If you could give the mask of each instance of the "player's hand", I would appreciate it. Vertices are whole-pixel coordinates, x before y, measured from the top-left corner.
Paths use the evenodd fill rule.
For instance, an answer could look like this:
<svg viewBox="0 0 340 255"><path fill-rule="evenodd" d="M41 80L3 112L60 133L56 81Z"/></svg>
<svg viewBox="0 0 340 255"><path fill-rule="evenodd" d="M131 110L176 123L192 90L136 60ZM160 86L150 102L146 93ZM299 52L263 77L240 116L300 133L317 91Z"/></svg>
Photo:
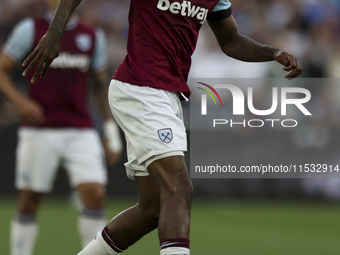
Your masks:
<svg viewBox="0 0 340 255"><path fill-rule="evenodd" d="M26 98L19 103L20 104L16 104L16 107L23 121L33 125L37 125L41 124L44 120L44 116L43 107L35 101L31 99L27 98Z"/></svg>
<svg viewBox="0 0 340 255"><path fill-rule="evenodd" d="M290 73L284 77L286 78L289 79L291 79L298 77L301 73L302 74L303 69L296 57L286 52L278 50L278 51L274 53L274 57L275 61L276 61L284 66L286 66L282 69Z"/></svg>
<svg viewBox="0 0 340 255"><path fill-rule="evenodd" d="M46 74L48 69L53 61L59 54L61 38L61 35L56 32L48 31L40 40L37 46L34 50L23 62L22 66L26 68L21 75L25 77L36 65L37 67L32 78L30 82L34 84L39 77L43 78Z"/></svg>
<svg viewBox="0 0 340 255"><path fill-rule="evenodd" d="M120 159L123 148L123 144L120 135L120 131L118 126L114 120L110 119L106 121L105 122L103 126L104 132L104 148L108 164L113 165L117 163Z"/></svg>
<svg viewBox="0 0 340 255"><path fill-rule="evenodd" d="M120 152L116 152L111 149L110 148L110 144L109 139L104 138L103 145L106 158L108 165L110 165L112 166L118 163L121 157L122 153Z"/></svg>

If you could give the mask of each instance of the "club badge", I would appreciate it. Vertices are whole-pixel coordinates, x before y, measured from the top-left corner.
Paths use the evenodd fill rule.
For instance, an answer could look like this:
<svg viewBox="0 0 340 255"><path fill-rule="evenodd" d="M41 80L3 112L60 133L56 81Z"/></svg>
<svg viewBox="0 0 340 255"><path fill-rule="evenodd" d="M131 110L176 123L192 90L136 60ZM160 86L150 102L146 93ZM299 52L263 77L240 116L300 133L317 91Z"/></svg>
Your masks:
<svg viewBox="0 0 340 255"><path fill-rule="evenodd" d="M171 128L164 128L166 129L162 129L158 130L158 135L161 141L165 143L169 143L171 142L173 138L173 134Z"/></svg>
<svg viewBox="0 0 340 255"><path fill-rule="evenodd" d="M76 36L75 41L76 39L76 44L79 49L84 52L89 50L90 49L92 44L92 40L90 36L91 35L85 34L80 34Z"/></svg>

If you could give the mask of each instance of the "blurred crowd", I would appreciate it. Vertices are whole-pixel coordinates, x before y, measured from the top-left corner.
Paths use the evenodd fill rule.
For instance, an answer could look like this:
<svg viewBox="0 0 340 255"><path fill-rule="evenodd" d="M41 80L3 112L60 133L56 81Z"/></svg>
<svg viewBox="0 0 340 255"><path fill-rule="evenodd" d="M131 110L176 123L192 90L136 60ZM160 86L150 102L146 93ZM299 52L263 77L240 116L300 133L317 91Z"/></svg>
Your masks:
<svg viewBox="0 0 340 255"><path fill-rule="evenodd" d="M284 49L296 55L303 64L305 77L340 77L340 46L339 42L340 36L340 1L336 0L248 0L246 1L232 1L233 14L239 26L240 32L261 42L273 45ZM111 74L124 57L128 25L128 7L130 2L126 0L84 0L77 10L84 22L102 27L106 33L108 40ZM220 54L218 46L206 23L202 30L196 53L193 58L193 68L191 73L194 77L198 74L208 77L226 77L230 74L234 77L260 77L277 75L267 63L258 65L250 64L243 65ZM28 16L40 16L46 9L46 4L44 0L0 0L0 46L2 45L13 27L18 21Z"/></svg>
<svg viewBox="0 0 340 255"><path fill-rule="evenodd" d="M298 57L304 68L304 77L329 77L336 78L340 77L340 1L336 0L249 0L247 1L234 1L232 6L235 19L238 24L240 32L262 43L269 44L284 49ZM284 74L278 72L270 63L258 64L246 64L231 60L218 53L218 47L209 30L206 25L202 31L198 47L197 57L194 62L193 77L202 74L211 77L262 77L269 76L280 77Z"/></svg>

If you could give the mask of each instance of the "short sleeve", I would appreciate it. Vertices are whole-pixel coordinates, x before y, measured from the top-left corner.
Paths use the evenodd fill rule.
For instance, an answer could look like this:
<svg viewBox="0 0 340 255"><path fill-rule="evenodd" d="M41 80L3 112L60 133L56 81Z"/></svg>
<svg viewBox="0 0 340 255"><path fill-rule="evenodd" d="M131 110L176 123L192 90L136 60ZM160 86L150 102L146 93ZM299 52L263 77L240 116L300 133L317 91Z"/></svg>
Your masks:
<svg viewBox="0 0 340 255"><path fill-rule="evenodd" d="M7 41L6 42L3 49L4 53L17 62L21 62L27 55L32 49L34 44L34 21L31 17L22 21L16 25Z"/></svg>
<svg viewBox="0 0 340 255"><path fill-rule="evenodd" d="M95 47L93 56L92 61L92 70L95 72L99 72L106 68L108 59L107 49L106 38L104 33L103 30L98 28L96 31L96 36Z"/></svg>
<svg viewBox="0 0 340 255"><path fill-rule="evenodd" d="M230 4L229 0L220 0L217 4L211 11L208 15L207 18L207 20L219 20L227 18L232 15L231 2Z"/></svg>

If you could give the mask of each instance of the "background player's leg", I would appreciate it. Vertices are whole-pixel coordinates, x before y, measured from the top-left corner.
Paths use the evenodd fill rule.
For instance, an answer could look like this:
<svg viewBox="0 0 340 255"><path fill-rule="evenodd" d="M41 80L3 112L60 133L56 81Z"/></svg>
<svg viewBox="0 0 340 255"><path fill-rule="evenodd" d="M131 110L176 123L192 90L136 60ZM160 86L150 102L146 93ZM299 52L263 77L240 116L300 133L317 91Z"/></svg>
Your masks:
<svg viewBox="0 0 340 255"><path fill-rule="evenodd" d="M112 219L102 233L98 234L96 240L93 240L84 250L79 253L79 255L94 255L117 254L140 239L143 236L157 227L160 204L160 199L158 187L154 181L150 176L144 176L142 177L136 176L136 181L138 186L139 198L139 202L135 205L119 214ZM107 237L104 242L103 236Z"/></svg>
<svg viewBox="0 0 340 255"><path fill-rule="evenodd" d="M19 193L19 200L18 211L16 217L13 221L11 225L10 235L11 241L11 255L32 255L37 236L38 232L37 216L36 215L43 196L43 194L41 193L34 192L30 190L21 190Z"/></svg>
<svg viewBox="0 0 340 255"><path fill-rule="evenodd" d="M191 210L192 188L192 184L188 174L184 158L183 156L173 156L157 160L151 163L148 168L149 173L156 182L159 188L160 192L161 205L160 210L158 228L159 234L159 238L161 242L161 254L175 254L184 255L189 254L190 214Z"/></svg>
<svg viewBox="0 0 340 255"><path fill-rule="evenodd" d="M105 202L105 188L102 184L96 183L84 183L79 185L78 185L77 189L81 197L84 207L80 216L79 215L78 223L79 233L81 237L82 247L85 247L96 235L98 231L101 231L106 224L107 220L105 216L104 206Z"/></svg>
<svg viewBox="0 0 340 255"><path fill-rule="evenodd" d="M84 208L79 216L78 224L78 228L82 243L82 247L85 247L107 223L104 210L105 202L105 185L107 181L106 168L104 164L104 157L101 142L99 136L95 130L69 130L65 131L67 146L63 147L62 158L62 164L66 170L70 181L71 187L76 187Z"/></svg>

